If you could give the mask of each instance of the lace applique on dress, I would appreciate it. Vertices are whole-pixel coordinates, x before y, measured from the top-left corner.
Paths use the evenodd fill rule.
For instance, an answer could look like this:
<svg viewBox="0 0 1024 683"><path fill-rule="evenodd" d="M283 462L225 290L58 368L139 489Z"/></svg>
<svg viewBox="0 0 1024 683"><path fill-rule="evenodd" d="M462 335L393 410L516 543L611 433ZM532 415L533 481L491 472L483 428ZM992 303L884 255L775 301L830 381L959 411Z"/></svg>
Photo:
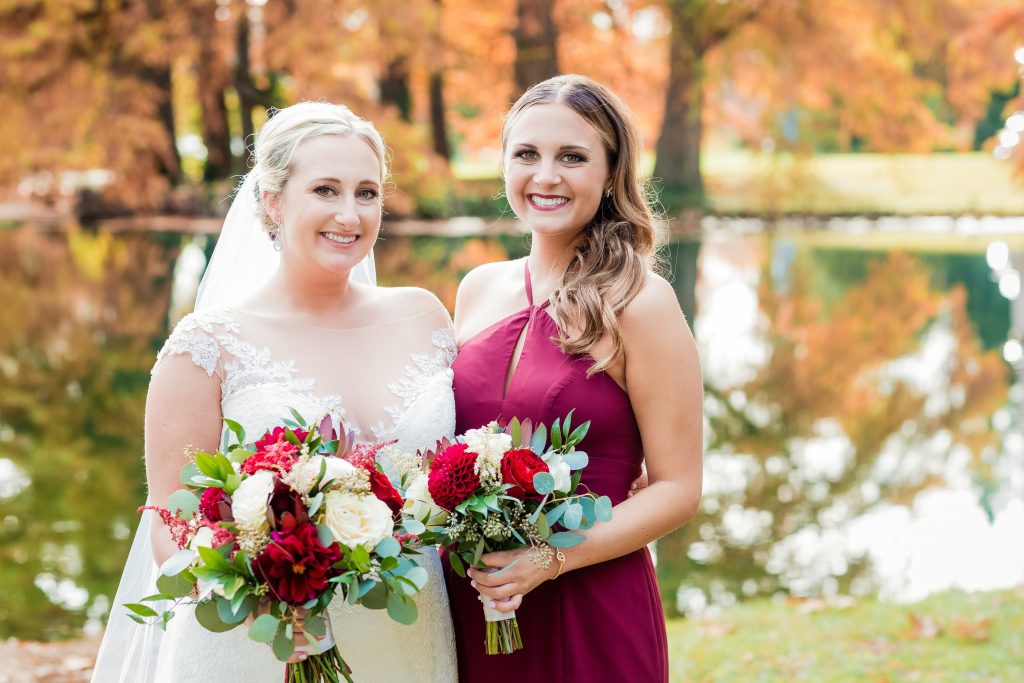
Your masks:
<svg viewBox="0 0 1024 683"><path fill-rule="evenodd" d="M388 389L402 401L399 405L385 406L384 410L390 418L390 426L382 419L372 426L371 431L378 440L392 440L400 437L400 427L403 416L415 402L423 398L429 399L432 391L436 390L439 382L447 383L449 391L452 377L451 365L456 355L457 350L453 328L449 325L432 333L431 337L432 343L436 350L432 353L410 354L411 364L406 367L405 377L398 381L388 384Z"/></svg>
<svg viewBox="0 0 1024 683"><path fill-rule="evenodd" d="M158 354L154 369L164 357L170 354L189 354L194 364L206 371L207 375L212 377L217 368L221 355L217 338L222 331L236 335L239 330L238 323L224 310L218 309L188 314L178 323Z"/></svg>

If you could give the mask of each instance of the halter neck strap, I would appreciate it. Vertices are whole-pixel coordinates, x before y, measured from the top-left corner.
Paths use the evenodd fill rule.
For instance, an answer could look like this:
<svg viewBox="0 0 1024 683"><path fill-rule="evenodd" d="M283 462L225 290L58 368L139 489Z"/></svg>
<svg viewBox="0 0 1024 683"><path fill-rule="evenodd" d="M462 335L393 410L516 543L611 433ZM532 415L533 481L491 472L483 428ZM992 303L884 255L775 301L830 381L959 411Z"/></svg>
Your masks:
<svg viewBox="0 0 1024 683"><path fill-rule="evenodd" d="M532 308L534 305L532 285L528 258L524 262L525 284L525 290L528 302ZM550 300L546 300L537 308L545 308L550 302Z"/></svg>

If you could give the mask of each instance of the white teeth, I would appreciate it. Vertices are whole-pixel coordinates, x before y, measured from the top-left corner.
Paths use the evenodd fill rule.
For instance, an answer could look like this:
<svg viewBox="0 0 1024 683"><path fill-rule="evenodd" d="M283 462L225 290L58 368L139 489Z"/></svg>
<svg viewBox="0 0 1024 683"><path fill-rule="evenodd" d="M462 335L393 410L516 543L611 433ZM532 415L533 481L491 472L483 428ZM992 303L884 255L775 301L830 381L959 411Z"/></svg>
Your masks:
<svg viewBox="0 0 1024 683"><path fill-rule="evenodd" d="M532 196L530 201L539 206L558 206L566 204L569 200L566 198L545 198L537 196Z"/></svg>
<svg viewBox="0 0 1024 683"><path fill-rule="evenodd" d="M322 233L326 238L332 241L343 244L349 244L353 242L357 239L357 235L339 235L331 233Z"/></svg>

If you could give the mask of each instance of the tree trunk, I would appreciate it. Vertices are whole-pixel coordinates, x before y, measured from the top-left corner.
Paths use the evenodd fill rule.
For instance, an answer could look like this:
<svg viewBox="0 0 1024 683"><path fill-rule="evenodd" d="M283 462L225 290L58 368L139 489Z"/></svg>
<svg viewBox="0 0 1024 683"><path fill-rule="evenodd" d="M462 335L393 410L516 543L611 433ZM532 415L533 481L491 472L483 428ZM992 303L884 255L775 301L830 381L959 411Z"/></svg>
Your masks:
<svg viewBox="0 0 1024 683"><path fill-rule="evenodd" d="M224 92L230 80L227 68L222 62L216 47L216 23L213 10L215 6L211 4L199 13L194 24L198 37L200 53L196 68L198 95L201 112L201 130L203 142L207 151L203 177L207 181L227 178L231 173L232 159L230 147L230 130Z"/></svg>
<svg viewBox="0 0 1024 683"><path fill-rule="evenodd" d="M702 114L704 77L703 52L695 49L690 32L684 22L683 12L673 4L670 46L670 71L665 100L663 123L656 147L656 163L653 175L660 180L662 187L662 202L672 210L690 206L703 206L705 200L703 182L700 167L700 150L702 135Z"/></svg>
<svg viewBox="0 0 1024 683"><path fill-rule="evenodd" d="M379 81L380 98L382 102L396 107L402 120L407 122L411 121L412 105L407 60L403 57L399 57L390 61L387 65L384 72Z"/></svg>
<svg viewBox="0 0 1024 683"><path fill-rule="evenodd" d="M698 262L701 245L701 241L694 239L678 239L667 244L666 254L671 270L671 281L681 307L687 320L692 328L697 312L697 305L695 291L697 279Z"/></svg>
<svg viewBox="0 0 1024 683"><path fill-rule="evenodd" d="M532 85L557 75L559 71L557 52L557 30L552 13L553 2L549 0L519 0L517 11L517 26L513 33L516 47L516 58L514 68L514 73L517 90L516 98Z"/></svg>
<svg viewBox="0 0 1024 683"><path fill-rule="evenodd" d="M256 89L253 83L250 71L249 48L249 20L246 13L242 13L238 21L236 36L236 60L235 83L239 101L239 110L241 121L242 140L245 148L244 157L244 168L252 168L252 148L254 129L252 110L257 105Z"/></svg>
<svg viewBox="0 0 1024 683"><path fill-rule="evenodd" d="M430 73L429 82L429 103L433 148L436 154L450 162L451 152L445 113L444 86L444 78L442 70Z"/></svg>

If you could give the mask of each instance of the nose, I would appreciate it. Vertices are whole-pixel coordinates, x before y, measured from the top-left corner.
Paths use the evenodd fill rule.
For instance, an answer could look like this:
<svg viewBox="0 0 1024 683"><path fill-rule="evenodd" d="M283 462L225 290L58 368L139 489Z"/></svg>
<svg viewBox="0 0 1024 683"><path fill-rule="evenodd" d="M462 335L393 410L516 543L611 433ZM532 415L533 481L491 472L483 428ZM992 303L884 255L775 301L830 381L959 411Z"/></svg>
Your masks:
<svg viewBox="0 0 1024 683"><path fill-rule="evenodd" d="M359 223L359 216L356 207L355 201L351 200L343 203L337 210L334 215L335 222L344 227L353 228L358 227Z"/></svg>
<svg viewBox="0 0 1024 683"><path fill-rule="evenodd" d="M544 186L556 185L561 182L553 160L545 160L540 163L534 175L533 179L536 184Z"/></svg>

